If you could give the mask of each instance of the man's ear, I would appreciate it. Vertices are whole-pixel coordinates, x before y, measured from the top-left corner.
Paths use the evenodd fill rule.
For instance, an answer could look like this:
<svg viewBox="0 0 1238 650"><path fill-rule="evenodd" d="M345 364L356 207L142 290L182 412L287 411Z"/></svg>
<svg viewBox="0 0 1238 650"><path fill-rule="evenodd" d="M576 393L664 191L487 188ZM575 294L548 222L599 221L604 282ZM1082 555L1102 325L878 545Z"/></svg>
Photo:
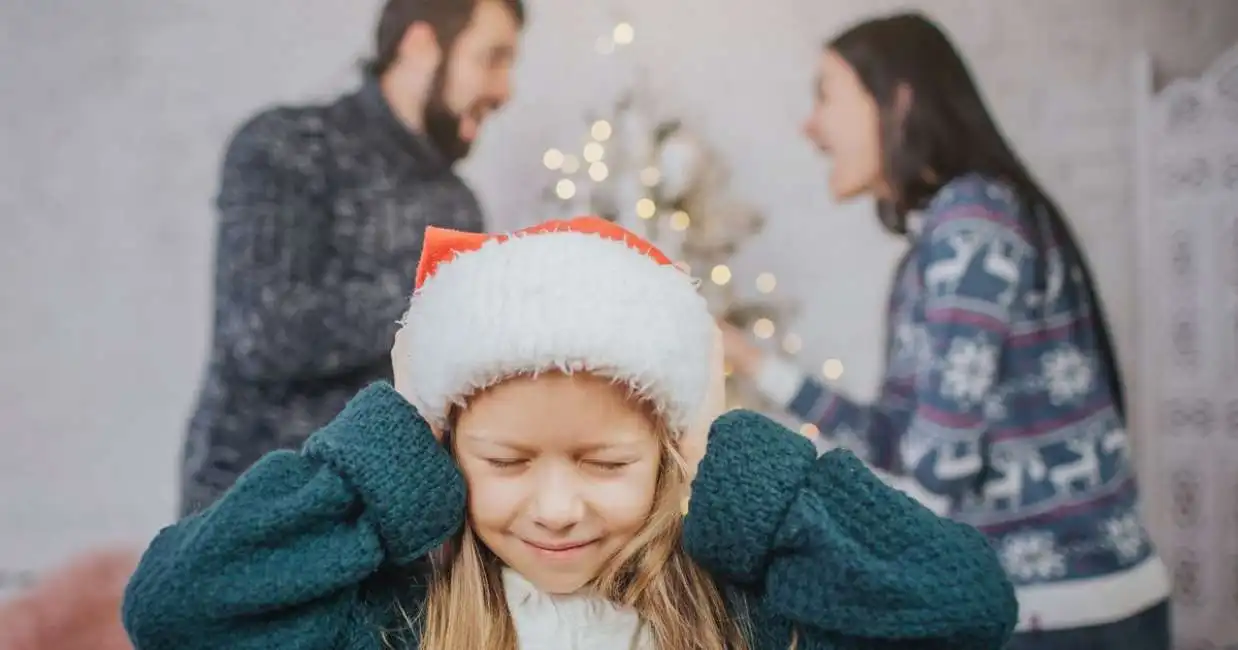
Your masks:
<svg viewBox="0 0 1238 650"><path fill-rule="evenodd" d="M402 37L398 48L400 58L413 64L431 74L438 68L442 57L442 51L434 29L427 22L419 21L411 24Z"/></svg>

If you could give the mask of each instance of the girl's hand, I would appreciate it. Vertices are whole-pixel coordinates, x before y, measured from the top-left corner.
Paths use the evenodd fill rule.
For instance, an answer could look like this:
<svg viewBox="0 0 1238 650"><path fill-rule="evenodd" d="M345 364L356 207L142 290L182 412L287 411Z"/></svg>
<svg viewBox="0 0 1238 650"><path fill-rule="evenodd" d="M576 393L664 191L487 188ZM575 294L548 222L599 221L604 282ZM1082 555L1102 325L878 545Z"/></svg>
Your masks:
<svg viewBox="0 0 1238 650"><path fill-rule="evenodd" d="M393 385L396 391L407 401L411 404L411 387L412 383L411 368L406 351L406 335L405 328L401 327L396 333L391 353L393 376ZM430 426L436 440L442 441L442 432L438 427Z"/></svg>
<svg viewBox="0 0 1238 650"><path fill-rule="evenodd" d="M687 466L687 476L689 483L695 476L700 462L706 450L710 428L715 420L726 411L726 380L724 366L723 333L721 329L715 329L714 336L713 353L709 362L710 380L709 391L694 426L683 433L679 443L679 449Z"/></svg>

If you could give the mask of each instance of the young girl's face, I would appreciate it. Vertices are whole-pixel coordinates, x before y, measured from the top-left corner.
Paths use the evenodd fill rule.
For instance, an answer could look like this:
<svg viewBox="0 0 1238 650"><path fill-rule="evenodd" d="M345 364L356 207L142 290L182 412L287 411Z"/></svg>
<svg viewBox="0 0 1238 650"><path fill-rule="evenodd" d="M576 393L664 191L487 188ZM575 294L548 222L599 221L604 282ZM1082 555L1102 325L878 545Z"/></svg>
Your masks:
<svg viewBox="0 0 1238 650"><path fill-rule="evenodd" d="M458 418L453 433L454 450L468 486L470 522L476 534L498 558L546 593L572 593L597 576L604 564L642 529L653 506L663 446L651 417L624 387L587 374L566 375L555 373L532 378L521 377L508 380L476 396Z"/></svg>

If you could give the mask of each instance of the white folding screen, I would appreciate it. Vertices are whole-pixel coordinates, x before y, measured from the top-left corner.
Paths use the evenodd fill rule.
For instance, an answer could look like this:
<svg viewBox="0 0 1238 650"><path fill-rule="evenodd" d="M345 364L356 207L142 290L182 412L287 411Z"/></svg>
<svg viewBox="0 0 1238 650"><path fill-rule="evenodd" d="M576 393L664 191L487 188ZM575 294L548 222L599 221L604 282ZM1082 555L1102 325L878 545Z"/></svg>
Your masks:
<svg viewBox="0 0 1238 650"><path fill-rule="evenodd" d="M1177 80L1157 92L1152 60L1140 61L1136 118L1138 211L1136 216L1137 316L1140 328L1138 386L1131 399L1137 414L1144 486L1157 539L1173 573L1177 646L1183 650L1238 649L1238 47L1234 46L1198 78Z"/></svg>

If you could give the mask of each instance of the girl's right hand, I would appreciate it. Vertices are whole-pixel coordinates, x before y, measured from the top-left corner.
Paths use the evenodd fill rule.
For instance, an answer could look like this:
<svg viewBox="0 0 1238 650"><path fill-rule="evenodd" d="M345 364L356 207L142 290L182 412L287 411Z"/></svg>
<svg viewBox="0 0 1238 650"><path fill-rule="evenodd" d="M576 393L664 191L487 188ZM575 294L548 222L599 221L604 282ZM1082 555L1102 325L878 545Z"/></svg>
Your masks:
<svg viewBox="0 0 1238 650"><path fill-rule="evenodd" d="M407 336L405 327L401 327L395 335L393 346L391 352L391 358L393 374L393 385L397 393L401 396L412 405L411 392L412 381L411 372L412 368L407 356ZM430 425L435 438L441 442L443 437L440 428Z"/></svg>

